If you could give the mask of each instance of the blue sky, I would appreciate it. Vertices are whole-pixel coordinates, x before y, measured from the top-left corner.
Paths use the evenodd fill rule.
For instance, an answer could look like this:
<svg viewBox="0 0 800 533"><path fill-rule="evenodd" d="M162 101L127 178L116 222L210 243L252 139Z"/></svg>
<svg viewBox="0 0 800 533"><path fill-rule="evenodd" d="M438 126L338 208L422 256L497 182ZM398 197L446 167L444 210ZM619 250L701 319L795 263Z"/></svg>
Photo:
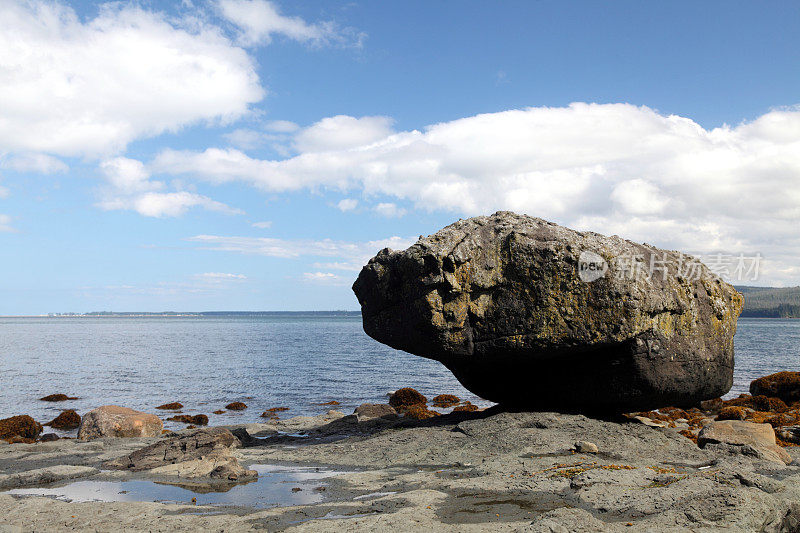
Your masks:
<svg viewBox="0 0 800 533"><path fill-rule="evenodd" d="M800 5L789 2L272 2L253 0L118 3L9 1L0 10L0 315L105 310L267 310L358 309L350 287L361 265L382 246L401 248L459 218L510 209L562 223L698 254L762 254L761 275L750 284L793 285L800 283L798 222L800 206Z"/></svg>

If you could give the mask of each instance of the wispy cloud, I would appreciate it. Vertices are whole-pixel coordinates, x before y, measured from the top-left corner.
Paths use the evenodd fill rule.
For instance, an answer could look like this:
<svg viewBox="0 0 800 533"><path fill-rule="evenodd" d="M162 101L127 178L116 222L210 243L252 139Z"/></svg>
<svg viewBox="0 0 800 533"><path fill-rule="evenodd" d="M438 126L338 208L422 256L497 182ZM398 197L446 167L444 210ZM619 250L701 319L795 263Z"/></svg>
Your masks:
<svg viewBox="0 0 800 533"><path fill-rule="evenodd" d="M0 232L8 233L12 233L18 231L11 226L11 217L8 215L0 214Z"/></svg>
<svg viewBox="0 0 800 533"><path fill-rule="evenodd" d="M217 5L222 16L238 28L239 34L239 42L245 46L269 45L274 35L281 35L296 41L320 45L335 45L361 47L365 34L350 28L342 27L331 21L310 23L299 17L283 15L274 3L266 0L218 0Z"/></svg>
<svg viewBox="0 0 800 533"><path fill-rule="evenodd" d="M382 248L404 249L411 245L416 239L397 237L371 241L354 242L325 239L321 240L291 240L285 239L205 235L198 235L188 240L198 243L204 249L283 258L297 258L306 257L331 258L335 260L324 264L337 266L322 267L341 270L357 271Z"/></svg>
<svg viewBox="0 0 800 533"><path fill-rule="evenodd" d="M302 274L302 280L307 283L327 285L336 285L345 284L352 280L329 272L307 272Z"/></svg>

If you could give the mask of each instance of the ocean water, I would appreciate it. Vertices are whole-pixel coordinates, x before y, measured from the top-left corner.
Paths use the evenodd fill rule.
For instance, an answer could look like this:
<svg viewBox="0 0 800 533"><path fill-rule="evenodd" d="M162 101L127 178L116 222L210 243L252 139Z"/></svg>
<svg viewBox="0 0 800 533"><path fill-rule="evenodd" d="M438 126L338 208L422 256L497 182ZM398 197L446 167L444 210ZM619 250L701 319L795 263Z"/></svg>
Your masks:
<svg viewBox="0 0 800 533"><path fill-rule="evenodd" d="M183 412L208 414L212 425L258 421L261 413L269 407L290 407L282 416L322 414L333 407L318 405L336 399L341 405L334 407L349 413L362 402L385 402L390 392L404 386L413 386L428 396L450 392L479 405L490 405L466 391L440 363L388 348L363 334L360 318L352 317L250 317L56 318L0 318L0 418L26 413L43 422L54 418L62 409L73 408L81 414L103 404L116 404L152 412L155 406L177 400L185 405ZM751 379L780 370L800 370L800 320L740 319L736 339L736 368L732 395L747 391ZM211 413L234 401L243 401L250 407L246 410L215 415ZM64 393L80 399L50 404L37 399L51 393Z"/></svg>

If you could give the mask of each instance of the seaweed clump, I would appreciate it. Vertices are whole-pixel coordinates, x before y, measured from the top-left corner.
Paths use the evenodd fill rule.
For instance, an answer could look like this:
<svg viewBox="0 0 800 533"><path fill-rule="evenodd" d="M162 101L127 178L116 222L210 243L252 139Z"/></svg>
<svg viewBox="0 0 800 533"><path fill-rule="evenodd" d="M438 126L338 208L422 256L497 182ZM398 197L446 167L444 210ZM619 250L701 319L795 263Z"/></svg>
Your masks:
<svg viewBox="0 0 800 533"><path fill-rule="evenodd" d="M39 435L43 429L42 425L36 422L33 418L28 415L20 415L0 420L0 438L10 442L33 442Z"/></svg>
<svg viewBox="0 0 800 533"><path fill-rule="evenodd" d="M419 405L427 406L427 398L419 392L412 388L406 387L398 390L391 395L389 399L389 404L397 410L399 411Z"/></svg>
<svg viewBox="0 0 800 533"><path fill-rule="evenodd" d="M156 407L156 409L163 410L178 410L183 408L184 407L182 403L178 402L170 402L172 403L167 403Z"/></svg>
<svg viewBox="0 0 800 533"><path fill-rule="evenodd" d="M169 421L173 421L193 425L207 425L209 421L208 416L204 414L192 415L188 415L184 414L174 416L167 419Z"/></svg>
<svg viewBox="0 0 800 533"><path fill-rule="evenodd" d="M49 426L55 429L68 430L78 429L81 421L81 418L75 410L70 409L61 412L57 417L44 425Z"/></svg>
<svg viewBox="0 0 800 533"><path fill-rule="evenodd" d="M459 404L460 400L457 396L450 394L442 394L435 396L432 400L432 406L440 408L447 408L455 406Z"/></svg>

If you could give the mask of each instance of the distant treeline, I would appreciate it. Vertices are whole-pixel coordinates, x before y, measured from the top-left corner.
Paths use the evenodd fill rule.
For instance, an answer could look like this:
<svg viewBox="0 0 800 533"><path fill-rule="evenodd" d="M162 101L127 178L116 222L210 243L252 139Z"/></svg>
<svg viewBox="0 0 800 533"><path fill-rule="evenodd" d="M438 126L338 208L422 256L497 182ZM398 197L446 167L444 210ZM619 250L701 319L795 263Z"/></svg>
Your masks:
<svg viewBox="0 0 800 533"><path fill-rule="evenodd" d="M800 318L800 287L782 288L772 288L741 286L735 288L744 295L745 301L744 308L741 316L746 317L771 318Z"/></svg>

